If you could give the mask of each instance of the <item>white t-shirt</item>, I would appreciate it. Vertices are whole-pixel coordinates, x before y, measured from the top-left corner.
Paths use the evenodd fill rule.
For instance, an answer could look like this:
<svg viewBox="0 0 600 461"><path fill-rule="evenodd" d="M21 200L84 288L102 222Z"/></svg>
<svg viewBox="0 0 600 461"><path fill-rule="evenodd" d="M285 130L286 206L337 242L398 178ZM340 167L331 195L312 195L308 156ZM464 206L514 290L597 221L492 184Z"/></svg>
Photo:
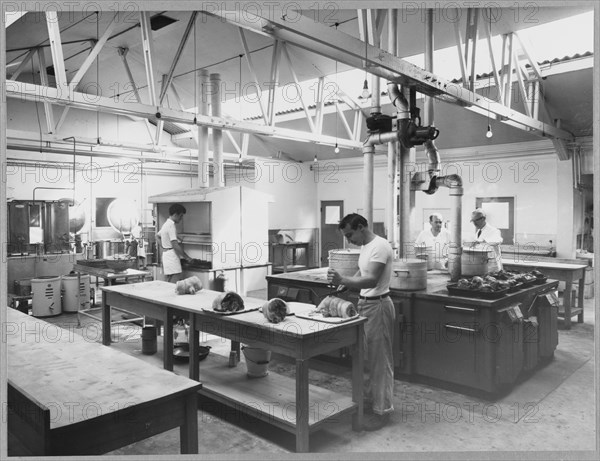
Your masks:
<svg viewBox="0 0 600 461"><path fill-rule="evenodd" d="M378 296L389 292L389 287L391 278L393 259L393 252L391 246L387 240L379 236L375 236L373 240L367 244L361 247L358 264L361 275L365 273L370 262L375 262L382 263L386 265L380 278L376 286L372 288L362 289L360 293L363 296Z"/></svg>
<svg viewBox="0 0 600 461"><path fill-rule="evenodd" d="M177 240L177 233L175 223L171 218L167 218L167 219L159 231L158 234L161 240L161 245L163 249L171 249L172 247L171 240Z"/></svg>

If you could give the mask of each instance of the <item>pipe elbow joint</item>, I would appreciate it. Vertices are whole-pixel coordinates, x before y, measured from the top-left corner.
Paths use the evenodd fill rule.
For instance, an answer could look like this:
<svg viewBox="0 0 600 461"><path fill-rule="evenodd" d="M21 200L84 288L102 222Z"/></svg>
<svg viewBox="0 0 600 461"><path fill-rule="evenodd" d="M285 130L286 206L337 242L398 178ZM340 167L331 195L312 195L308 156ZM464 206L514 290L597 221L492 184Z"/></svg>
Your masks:
<svg viewBox="0 0 600 461"><path fill-rule="evenodd" d="M438 186L446 187L450 189L450 195L463 195L463 185L462 178L456 174L455 174L445 176L436 178L436 182Z"/></svg>

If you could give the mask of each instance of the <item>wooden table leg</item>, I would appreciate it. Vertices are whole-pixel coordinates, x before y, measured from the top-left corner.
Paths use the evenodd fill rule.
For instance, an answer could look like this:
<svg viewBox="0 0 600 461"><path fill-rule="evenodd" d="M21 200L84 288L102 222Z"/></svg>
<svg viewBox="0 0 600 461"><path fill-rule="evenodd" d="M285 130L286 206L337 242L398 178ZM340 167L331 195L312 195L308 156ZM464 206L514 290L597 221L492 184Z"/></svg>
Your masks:
<svg viewBox="0 0 600 461"><path fill-rule="evenodd" d="M362 431L364 409L363 406L363 394L364 378L363 371L364 349L364 340L363 335L364 329L362 325L357 327L357 341L352 352L352 396L353 400L358 406L357 412L352 415L352 427L354 431Z"/></svg>
<svg viewBox="0 0 600 461"><path fill-rule="evenodd" d="M185 406L185 422L180 428L180 450L181 454L198 454L198 423L197 421L198 415L197 394L195 391L186 396L184 404Z"/></svg>
<svg viewBox="0 0 600 461"><path fill-rule="evenodd" d="M163 319L164 324L163 343L163 357L164 367L166 370L173 371L173 314L172 310L167 308Z"/></svg>
<svg viewBox="0 0 600 461"><path fill-rule="evenodd" d="M301 453L309 452L309 396L308 387L309 383L308 378L308 360L297 359L296 362L296 452Z"/></svg>
<svg viewBox="0 0 600 461"><path fill-rule="evenodd" d="M571 301L572 281L569 276L565 282L565 290L563 294L564 317L565 325L565 329L571 329Z"/></svg>
<svg viewBox="0 0 600 461"><path fill-rule="evenodd" d="M199 381L199 333L197 329L196 318L194 313L190 313L189 318L190 323L188 337L190 354L189 363L189 378L193 380Z"/></svg>
<svg viewBox="0 0 600 461"><path fill-rule="evenodd" d="M582 276L579 280L578 291L578 307L582 310L579 314L577 319L578 323L584 323L584 300L585 278L585 274L586 270L584 269L582 272Z"/></svg>
<svg viewBox="0 0 600 461"><path fill-rule="evenodd" d="M105 291L102 291L102 343L107 346L111 344L111 306L107 302L107 295Z"/></svg>

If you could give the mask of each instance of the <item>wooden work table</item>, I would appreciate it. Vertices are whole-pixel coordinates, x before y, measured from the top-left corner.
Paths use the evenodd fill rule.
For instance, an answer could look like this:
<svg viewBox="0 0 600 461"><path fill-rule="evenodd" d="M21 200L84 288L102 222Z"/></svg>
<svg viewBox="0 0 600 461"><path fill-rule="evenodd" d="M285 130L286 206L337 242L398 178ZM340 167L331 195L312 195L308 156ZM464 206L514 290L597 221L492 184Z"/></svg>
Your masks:
<svg viewBox="0 0 600 461"><path fill-rule="evenodd" d="M163 364L166 369L173 369L173 346L172 316L187 316L190 321L190 348L189 377L202 380L203 386L200 393L242 412L250 414L296 435L296 451L309 452L309 434L317 429L325 422L346 413L353 413L353 429L361 430L363 410L362 402L363 384L362 366L363 360L363 332L365 319L361 317L344 323L334 324L290 316L278 324L271 324L257 309L266 301L244 296L245 308L256 310L232 315L222 315L212 312L212 301L221 293L204 289L194 295L176 295L173 284L161 281L153 281L119 286L103 287L103 342L110 345L110 306L122 307L139 314L162 319L165 323ZM211 353L203 362L199 363L197 350L200 331L232 340L234 358L241 342L294 358L296 366L296 377L292 379L270 372L266 377L247 379L246 370L237 366L237 361ZM343 347L349 347L352 351L352 397L310 385L308 381L309 360L313 357ZM301 314L313 309L313 305L299 304L294 306L294 312Z"/></svg>
<svg viewBox="0 0 600 461"><path fill-rule="evenodd" d="M535 269L539 270L550 278L565 282L565 289L563 293L563 297L562 308L559 312L559 316L563 317L565 329L571 329L571 318L576 314L578 323L583 323L584 319L584 299L585 275L587 264L580 264L560 262L544 261L539 260L535 261L515 261L508 259L502 259L503 267L507 270L529 271ZM579 281L578 287L577 306L572 306L571 294L573 283Z"/></svg>
<svg viewBox="0 0 600 461"><path fill-rule="evenodd" d="M8 354L8 430L31 455L95 455L105 453L179 426L181 453L198 453L197 392L201 384L150 365L140 360L93 342L74 332L32 317L13 309L7 309L6 335Z"/></svg>

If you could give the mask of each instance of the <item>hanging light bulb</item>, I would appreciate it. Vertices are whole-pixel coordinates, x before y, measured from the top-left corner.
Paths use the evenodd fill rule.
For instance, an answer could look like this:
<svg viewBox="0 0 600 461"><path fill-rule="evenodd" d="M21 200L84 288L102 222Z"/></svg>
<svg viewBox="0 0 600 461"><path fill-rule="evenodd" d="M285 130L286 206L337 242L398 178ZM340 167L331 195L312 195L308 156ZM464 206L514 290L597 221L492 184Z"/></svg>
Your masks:
<svg viewBox="0 0 600 461"><path fill-rule="evenodd" d="M316 153L315 153L313 161L313 163L317 163L318 162L317 155Z"/></svg>
<svg viewBox="0 0 600 461"><path fill-rule="evenodd" d="M363 89L361 95L363 99L369 98L370 94L370 91L369 91L367 79L364 80Z"/></svg>
<svg viewBox="0 0 600 461"><path fill-rule="evenodd" d="M491 126L492 125L488 124L486 135L487 138L492 138L493 134L491 127Z"/></svg>
<svg viewBox="0 0 600 461"><path fill-rule="evenodd" d="M241 164L242 164L242 154L240 153L238 157L238 163Z"/></svg>
<svg viewBox="0 0 600 461"><path fill-rule="evenodd" d="M334 151L337 155L340 151L340 150L337 143L335 145Z"/></svg>

